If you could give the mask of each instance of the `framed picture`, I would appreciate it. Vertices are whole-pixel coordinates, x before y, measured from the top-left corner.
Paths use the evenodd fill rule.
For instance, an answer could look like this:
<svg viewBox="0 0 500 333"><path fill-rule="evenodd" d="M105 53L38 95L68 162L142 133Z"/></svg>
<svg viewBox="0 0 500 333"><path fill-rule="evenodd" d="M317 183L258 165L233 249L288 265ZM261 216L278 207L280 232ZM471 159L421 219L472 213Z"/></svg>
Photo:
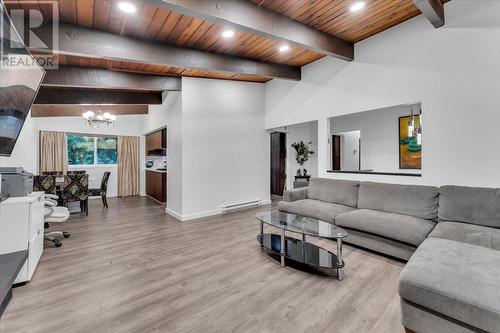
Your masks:
<svg viewBox="0 0 500 333"><path fill-rule="evenodd" d="M420 128L420 115L413 116L409 116L399 117L399 169L421 169L422 151L422 145L417 138L417 129ZM413 119L413 126L411 126L411 122Z"/></svg>

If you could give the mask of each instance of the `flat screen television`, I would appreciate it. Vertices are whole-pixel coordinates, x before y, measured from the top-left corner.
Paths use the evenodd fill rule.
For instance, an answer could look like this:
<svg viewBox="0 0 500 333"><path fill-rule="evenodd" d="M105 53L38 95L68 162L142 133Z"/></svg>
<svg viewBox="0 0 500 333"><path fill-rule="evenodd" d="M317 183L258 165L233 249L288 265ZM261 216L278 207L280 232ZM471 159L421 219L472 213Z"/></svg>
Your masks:
<svg viewBox="0 0 500 333"><path fill-rule="evenodd" d="M0 2L1 17L0 34L0 134L0 156L10 156L39 89L44 77L45 72L38 64L27 49L15 30L6 10L2 2Z"/></svg>

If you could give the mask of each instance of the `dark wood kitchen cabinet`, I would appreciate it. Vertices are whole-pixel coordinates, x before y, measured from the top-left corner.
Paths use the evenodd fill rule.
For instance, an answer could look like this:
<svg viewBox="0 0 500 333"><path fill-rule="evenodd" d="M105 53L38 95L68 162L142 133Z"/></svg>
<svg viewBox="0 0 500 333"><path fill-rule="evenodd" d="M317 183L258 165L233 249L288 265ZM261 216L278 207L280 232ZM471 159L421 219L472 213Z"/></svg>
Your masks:
<svg viewBox="0 0 500 333"><path fill-rule="evenodd" d="M166 128L161 130L157 131L150 134L146 135L146 149L147 155L152 156L165 156L165 150L167 146L167 137Z"/></svg>
<svg viewBox="0 0 500 333"><path fill-rule="evenodd" d="M167 172L158 172L154 171L146 170L146 194L152 198L162 203L167 203Z"/></svg>

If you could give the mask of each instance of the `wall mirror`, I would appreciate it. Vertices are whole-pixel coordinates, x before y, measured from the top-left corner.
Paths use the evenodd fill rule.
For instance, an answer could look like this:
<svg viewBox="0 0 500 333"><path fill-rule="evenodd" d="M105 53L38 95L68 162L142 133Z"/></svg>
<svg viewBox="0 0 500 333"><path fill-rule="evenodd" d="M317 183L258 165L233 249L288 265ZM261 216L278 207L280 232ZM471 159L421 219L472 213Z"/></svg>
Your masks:
<svg viewBox="0 0 500 333"><path fill-rule="evenodd" d="M420 176L422 164L422 112L420 103L413 103L333 117L329 119L329 148L330 172L351 173L367 173L410 176Z"/></svg>

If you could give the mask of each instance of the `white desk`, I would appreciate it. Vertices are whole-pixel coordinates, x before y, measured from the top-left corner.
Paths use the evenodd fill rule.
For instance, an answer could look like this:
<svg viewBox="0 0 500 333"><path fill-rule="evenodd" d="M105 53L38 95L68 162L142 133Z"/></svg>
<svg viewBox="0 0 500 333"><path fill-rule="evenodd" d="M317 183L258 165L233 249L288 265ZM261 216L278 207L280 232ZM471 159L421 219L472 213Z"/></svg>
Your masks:
<svg viewBox="0 0 500 333"><path fill-rule="evenodd" d="M24 197L8 198L0 203L0 254L5 254L19 251L28 250L28 259L22 268L15 281L15 283L25 282L30 280L35 270L43 251L44 235L44 205L42 193L34 193L29 196Z"/></svg>

